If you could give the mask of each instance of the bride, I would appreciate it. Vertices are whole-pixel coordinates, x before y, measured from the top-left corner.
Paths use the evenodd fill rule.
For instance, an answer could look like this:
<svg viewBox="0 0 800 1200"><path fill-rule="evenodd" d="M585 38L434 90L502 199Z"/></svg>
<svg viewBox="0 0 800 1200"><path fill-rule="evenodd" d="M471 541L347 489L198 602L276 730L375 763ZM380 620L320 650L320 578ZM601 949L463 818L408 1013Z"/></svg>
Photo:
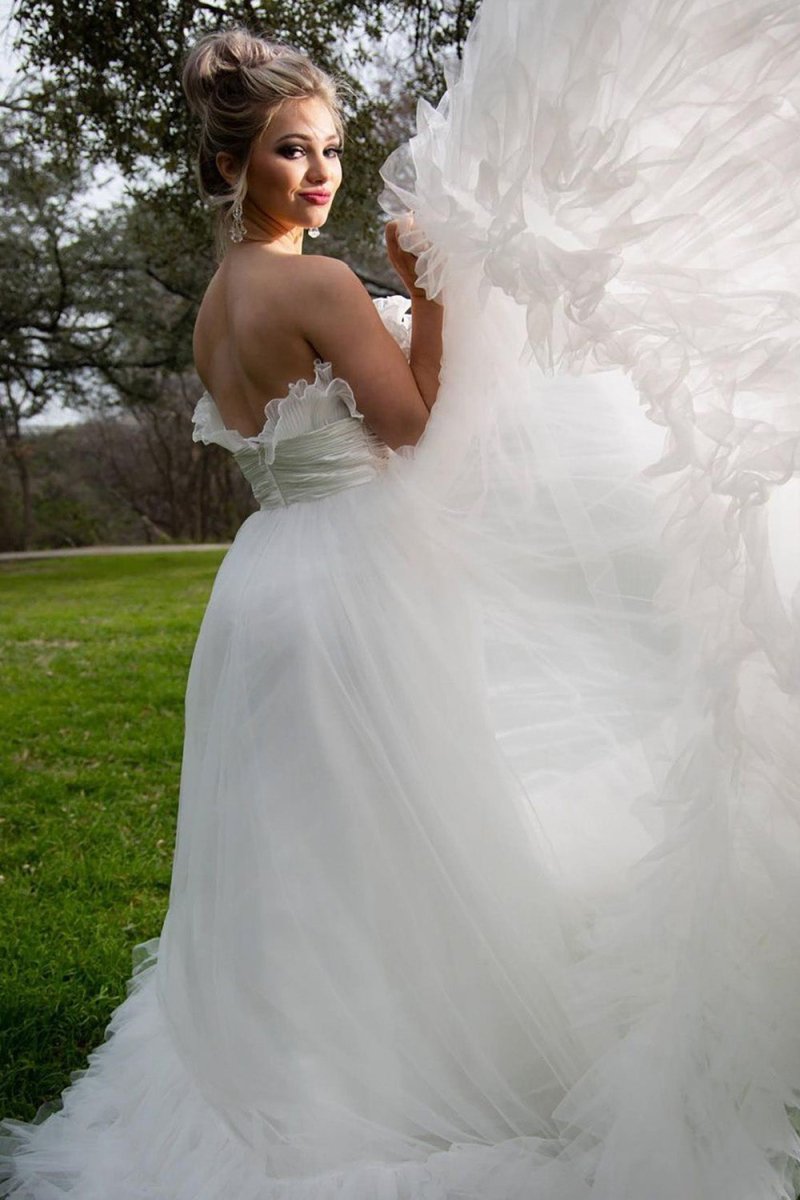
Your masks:
<svg viewBox="0 0 800 1200"><path fill-rule="evenodd" d="M160 936L136 948L128 997L53 1115L30 1124L5 1120L0 1195L26 1200L634 1200L762 1200L794 1197L798 1087L798 611L788 514L773 498L800 466L797 402L787 384L797 363L798 312L785 285L788 246L797 242L796 73L776 34L777 9L742 0L739 25L696 4L486 1L473 25L461 73L436 111L420 104L417 135L385 164L388 254L411 298L373 302L344 263L301 251L327 218L342 178L343 123L334 82L301 53L240 29L204 36L188 55L183 84L200 126L199 177L226 249L197 314L195 439L230 451L259 501L221 563L188 674L178 827L168 910ZM780 33L800 32L788 6Z"/></svg>

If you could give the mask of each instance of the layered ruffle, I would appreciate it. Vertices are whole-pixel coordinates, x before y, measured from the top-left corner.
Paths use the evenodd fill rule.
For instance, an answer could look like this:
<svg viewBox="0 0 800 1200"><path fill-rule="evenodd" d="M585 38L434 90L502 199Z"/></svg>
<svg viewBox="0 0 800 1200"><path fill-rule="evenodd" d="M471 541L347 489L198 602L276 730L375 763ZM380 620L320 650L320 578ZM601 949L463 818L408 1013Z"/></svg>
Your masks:
<svg viewBox="0 0 800 1200"><path fill-rule="evenodd" d="M274 464L277 444L349 416L363 422L363 414L358 410L352 389L342 378L334 377L331 363L315 360L313 381L302 379L292 384L284 397L273 398L265 405L263 426L256 435L246 436L225 426L214 399L205 391L196 404L193 414L193 440L217 444L235 454L246 448L257 449L266 464Z"/></svg>

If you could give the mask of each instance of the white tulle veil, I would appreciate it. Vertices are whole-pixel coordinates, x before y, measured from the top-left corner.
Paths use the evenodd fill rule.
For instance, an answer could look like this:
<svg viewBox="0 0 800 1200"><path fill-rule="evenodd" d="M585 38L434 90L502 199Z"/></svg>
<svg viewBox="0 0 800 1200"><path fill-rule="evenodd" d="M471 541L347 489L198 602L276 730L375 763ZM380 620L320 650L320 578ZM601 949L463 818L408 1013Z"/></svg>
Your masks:
<svg viewBox="0 0 800 1200"><path fill-rule="evenodd" d="M416 134L384 163L384 210L403 219L401 245L419 255L418 281L446 307L442 383L431 421L410 462L467 545L472 570L485 581L488 679L497 731L553 841L555 866L566 864L589 935L574 974L575 1019L601 1048L599 1063L556 1113L573 1139L570 1154L589 1155L596 1196L620 1197L794 1196L789 1179L800 1145L789 1118L800 1080L797 998L800 993L800 587L800 10L791 2L678 0L485 0L439 107L419 102ZM634 820L651 843L637 860Z"/></svg>

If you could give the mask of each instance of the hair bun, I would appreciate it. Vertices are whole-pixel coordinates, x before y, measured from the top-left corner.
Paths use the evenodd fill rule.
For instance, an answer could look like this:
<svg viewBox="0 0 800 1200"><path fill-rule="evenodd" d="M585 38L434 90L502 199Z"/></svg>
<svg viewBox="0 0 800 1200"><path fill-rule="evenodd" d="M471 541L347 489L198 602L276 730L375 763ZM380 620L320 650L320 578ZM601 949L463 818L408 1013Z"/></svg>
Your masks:
<svg viewBox="0 0 800 1200"><path fill-rule="evenodd" d="M202 117L210 97L221 84L232 82L250 69L265 65L278 56L282 47L241 27L209 33L200 38L190 52L186 60L182 77L183 88L190 108L195 115Z"/></svg>

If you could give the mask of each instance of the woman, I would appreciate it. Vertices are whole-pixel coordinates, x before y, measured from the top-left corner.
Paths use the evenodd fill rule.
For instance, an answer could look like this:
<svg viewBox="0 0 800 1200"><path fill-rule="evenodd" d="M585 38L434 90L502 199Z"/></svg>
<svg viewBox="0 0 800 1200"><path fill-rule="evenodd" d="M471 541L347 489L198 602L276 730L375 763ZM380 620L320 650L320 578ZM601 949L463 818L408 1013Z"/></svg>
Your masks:
<svg viewBox="0 0 800 1200"><path fill-rule="evenodd" d="M796 632L780 604L762 523L747 499L790 462L791 407L768 404L759 422L702 408L712 374L717 384L741 369L720 344L689 338L753 317L738 295L726 311L663 172L680 161L688 187L707 167L705 247L740 248L736 223L713 223L717 191L749 168L736 137L760 120L759 162L791 165L792 134L775 104L711 103L704 53L726 80L744 50L751 90L797 87L774 38L775 11L752 14L749 39L683 2L679 13L608 3L618 43L590 6L489 1L473 30L447 105L420 112L418 137L384 171L390 192L415 222L388 226L389 256L412 294L410 340L400 301L378 310L342 263L300 253L303 234L326 220L341 174L342 129L332 82L296 53L242 32L212 35L192 51L185 90L202 122L200 176L230 244L197 316L197 372L207 389L195 412L195 438L228 448L252 485L261 508L245 521L219 571L191 661L171 902L160 938L141 947L133 985L63 1109L38 1127L7 1123L16 1150L3 1193L24 1200L764 1200L790 1194L797 1137L787 1116L800 1079L795 1020L796 683L791 673ZM673 487L641 470L646 453L633 393L620 372L605 391L591 378L553 377L543 366L624 367L668 427L662 471L684 469ZM776 299L767 339L750 341L751 389L780 382L780 339L796 330ZM706 98L706 164L687 169L692 83ZM751 232L777 219L782 189L761 185L762 206L743 209ZM650 111L669 114L657 154L631 156ZM703 33L683 59L675 49L682 31ZM660 50L649 36L675 22L674 42ZM683 308L669 291L672 278L693 294ZM667 283L653 284L669 234Z"/></svg>
<svg viewBox="0 0 800 1200"><path fill-rule="evenodd" d="M342 120L332 82L301 56L282 49L277 56L267 42L236 32L222 39L215 36L199 43L187 65L184 86L203 127L200 174L205 196L223 204L234 241L205 296L198 319L195 338L197 369L231 425L247 434L261 431L265 395L282 397L296 380L314 377L315 354L351 383L370 428L390 447L417 442L436 396L441 349L442 309L415 287L413 257L399 248L395 223L386 227L389 255L412 296L411 368L382 323L364 287L342 261L321 256L302 256L303 231L317 233L327 218L341 180ZM245 98L225 91L245 63L252 74L252 86Z"/></svg>

